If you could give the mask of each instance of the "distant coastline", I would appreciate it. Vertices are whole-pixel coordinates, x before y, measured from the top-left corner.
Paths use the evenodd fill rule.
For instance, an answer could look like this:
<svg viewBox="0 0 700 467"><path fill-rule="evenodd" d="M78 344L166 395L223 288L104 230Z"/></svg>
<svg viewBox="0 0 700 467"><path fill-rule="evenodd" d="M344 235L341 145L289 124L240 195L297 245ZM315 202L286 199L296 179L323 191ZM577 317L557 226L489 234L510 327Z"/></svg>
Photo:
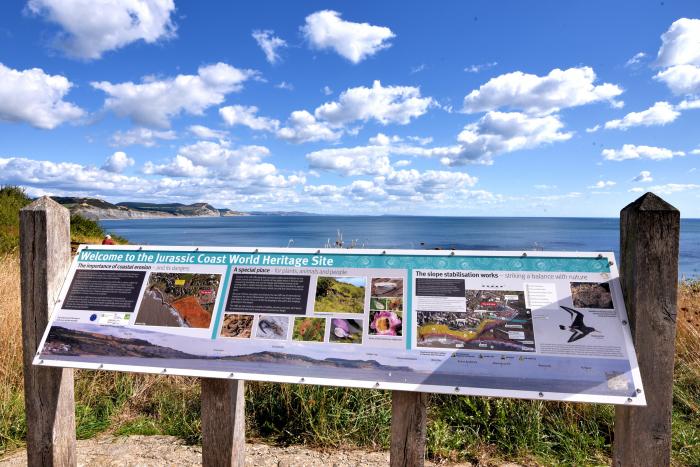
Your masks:
<svg viewBox="0 0 700 467"><path fill-rule="evenodd" d="M72 215L79 215L85 218L98 221L109 220L176 218L223 217L266 215L284 216L291 215L318 215L311 213L295 211L291 212L281 211L270 212L254 211L237 211L226 208L216 208L207 203L195 203L191 204L173 203L160 204L156 203L122 202L114 204L97 198L79 197L51 197L56 201L69 209Z"/></svg>

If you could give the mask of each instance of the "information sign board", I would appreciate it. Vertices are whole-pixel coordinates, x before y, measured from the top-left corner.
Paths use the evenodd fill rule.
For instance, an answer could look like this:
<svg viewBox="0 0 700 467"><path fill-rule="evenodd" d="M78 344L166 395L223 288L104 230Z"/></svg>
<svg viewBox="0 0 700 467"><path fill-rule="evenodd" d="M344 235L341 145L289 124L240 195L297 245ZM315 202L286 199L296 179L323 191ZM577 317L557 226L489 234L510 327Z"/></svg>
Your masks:
<svg viewBox="0 0 700 467"><path fill-rule="evenodd" d="M491 396L644 405L645 401L613 253L585 253L408 250L199 248L138 246L81 246L71 268L34 361L40 365L401 390Z"/></svg>

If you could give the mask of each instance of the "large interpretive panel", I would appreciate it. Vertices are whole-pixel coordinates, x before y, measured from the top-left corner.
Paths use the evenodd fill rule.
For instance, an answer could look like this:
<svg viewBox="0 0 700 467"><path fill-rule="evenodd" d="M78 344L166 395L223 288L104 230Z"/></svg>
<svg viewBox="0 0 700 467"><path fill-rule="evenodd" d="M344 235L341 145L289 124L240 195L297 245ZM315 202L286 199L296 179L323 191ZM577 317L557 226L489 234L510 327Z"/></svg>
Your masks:
<svg viewBox="0 0 700 467"><path fill-rule="evenodd" d="M39 365L299 383L460 394L641 405L645 402L613 253L594 253L400 250L201 248L134 246L84 246L79 249L35 359Z"/></svg>

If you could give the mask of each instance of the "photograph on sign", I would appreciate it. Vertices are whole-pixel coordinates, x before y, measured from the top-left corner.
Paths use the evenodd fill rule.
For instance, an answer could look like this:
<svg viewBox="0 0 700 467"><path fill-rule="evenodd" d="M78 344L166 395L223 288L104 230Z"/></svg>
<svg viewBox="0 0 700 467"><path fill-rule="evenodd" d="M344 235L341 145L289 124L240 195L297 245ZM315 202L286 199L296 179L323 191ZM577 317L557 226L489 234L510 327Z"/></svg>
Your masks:
<svg viewBox="0 0 700 467"><path fill-rule="evenodd" d="M409 250L394 251L281 249L264 251L229 248L135 247L91 247L80 248L46 331L34 364L54 366L147 372L240 379L463 394L641 405L645 404L640 378L612 253L538 253L534 257L505 252L449 252Z"/></svg>

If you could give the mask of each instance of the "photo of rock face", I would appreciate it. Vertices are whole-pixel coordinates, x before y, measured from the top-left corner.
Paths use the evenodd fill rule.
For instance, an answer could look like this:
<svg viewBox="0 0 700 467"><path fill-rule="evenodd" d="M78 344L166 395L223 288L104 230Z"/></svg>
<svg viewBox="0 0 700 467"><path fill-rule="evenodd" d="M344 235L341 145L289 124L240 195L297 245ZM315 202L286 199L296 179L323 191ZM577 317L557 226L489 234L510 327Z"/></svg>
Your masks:
<svg viewBox="0 0 700 467"><path fill-rule="evenodd" d="M572 282L570 285L572 296L573 304L575 308L606 309L613 309L614 306L610 289L610 285L607 283L577 282Z"/></svg>
<svg viewBox="0 0 700 467"><path fill-rule="evenodd" d="M225 337L250 338L253 324L253 315L239 314L228 313L224 315L222 328L219 336Z"/></svg>
<svg viewBox="0 0 700 467"><path fill-rule="evenodd" d="M373 278L371 285L371 295L378 297L403 297L403 279L397 278Z"/></svg>
<svg viewBox="0 0 700 467"><path fill-rule="evenodd" d="M257 325L255 327L255 338L285 340L288 334L289 322L289 317L260 315Z"/></svg>

